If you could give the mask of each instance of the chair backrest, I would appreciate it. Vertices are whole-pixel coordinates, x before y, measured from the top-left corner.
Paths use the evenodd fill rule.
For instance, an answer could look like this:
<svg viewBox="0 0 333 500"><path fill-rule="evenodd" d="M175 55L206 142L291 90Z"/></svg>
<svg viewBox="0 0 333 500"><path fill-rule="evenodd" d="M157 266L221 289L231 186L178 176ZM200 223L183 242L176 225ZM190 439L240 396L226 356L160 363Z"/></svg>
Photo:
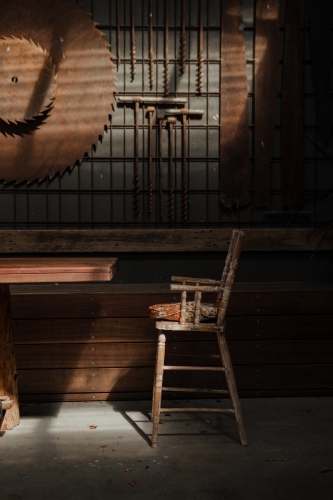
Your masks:
<svg viewBox="0 0 333 500"><path fill-rule="evenodd" d="M237 230L233 230L223 271L221 281L221 286L222 288L217 297L218 304L217 325L221 325L223 322L225 317L230 296L236 273L244 239L244 232Z"/></svg>

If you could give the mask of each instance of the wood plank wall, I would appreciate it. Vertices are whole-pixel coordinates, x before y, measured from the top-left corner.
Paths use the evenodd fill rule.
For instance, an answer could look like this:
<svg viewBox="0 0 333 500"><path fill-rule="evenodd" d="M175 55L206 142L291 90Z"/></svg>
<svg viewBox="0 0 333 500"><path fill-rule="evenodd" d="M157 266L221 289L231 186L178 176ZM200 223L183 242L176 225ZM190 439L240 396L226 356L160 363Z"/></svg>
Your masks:
<svg viewBox="0 0 333 500"><path fill-rule="evenodd" d="M154 320L148 318L148 306L155 303L173 302L178 297L169 290L169 285L111 285L41 285L12 287L12 308L16 351L19 371L19 389L21 402L147 399L151 397L156 344L156 333ZM231 298L227 323L228 338L240 395L245 397L278 396L324 396L333 394L333 362L332 315L333 286L328 284L276 284L237 284ZM216 364L219 360L209 355L218 353L214 335L172 334L168 344L170 363ZM197 387L202 386L212 387L220 381L221 374L209 373L204 380L201 373L179 374L175 371L168 374L171 387L177 384ZM205 300L215 300L208 293ZM178 394L171 394L172 399L181 396Z"/></svg>

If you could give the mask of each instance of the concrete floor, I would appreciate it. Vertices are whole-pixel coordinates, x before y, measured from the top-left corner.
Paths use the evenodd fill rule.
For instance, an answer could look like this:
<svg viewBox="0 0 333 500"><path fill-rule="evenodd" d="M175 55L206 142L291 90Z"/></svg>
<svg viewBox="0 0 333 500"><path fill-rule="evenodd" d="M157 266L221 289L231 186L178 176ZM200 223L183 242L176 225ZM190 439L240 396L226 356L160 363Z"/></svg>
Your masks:
<svg viewBox="0 0 333 500"><path fill-rule="evenodd" d="M158 447L154 450L148 445L151 427L147 413L150 409L150 402L134 402L34 404L21 406L22 423L12 431L0 434L0 500L46 500L53 499L94 500L114 498L157 499L180 499L203 500L207 499L286 500L333 500L333 398L278 398L274 399L241 399L249 446L244 448L239 443L236 424L232 416L217 414L174 414L162 417Z"/></svg>

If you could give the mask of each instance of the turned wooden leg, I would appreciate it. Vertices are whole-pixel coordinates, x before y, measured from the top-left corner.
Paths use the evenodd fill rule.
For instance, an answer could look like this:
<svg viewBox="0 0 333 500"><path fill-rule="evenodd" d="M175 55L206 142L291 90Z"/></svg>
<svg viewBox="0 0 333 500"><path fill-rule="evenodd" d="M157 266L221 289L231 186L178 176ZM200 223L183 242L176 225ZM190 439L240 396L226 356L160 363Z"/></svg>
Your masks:
<svg viewBox="0 0 333 500"><path fill-rule="evenodd" d="M217 335L220 353L225 371L226 378L232 404L235 411L235 415L238 426L241 443L243 446L247 446L247 442L246 438L245 431L241 409L234 374L228 347L224 333L222 334L218 331Z"/></svg>
<svg viewBox="0 0 333 500"><path fill-rule="evenodd" d="M158 428L160 417L160 413L162 393L163 373L165 354L165 346L166 338L164 334L160 334L158 340L156 359L155 372L153 391L152 412L152 417L153 427L152 431L151 444L154 449L157 446Z"/></svg>
<svg viewBox="0 0 333 500"><path fill-rule="evenodd" d="M0 424L0 431L13 429L20 421L18 399L17 376L12 327L10 305L10 292L8 284L0 284L0 396L8 396L14 403L11 409L6 410L3 420Z"/></svg>

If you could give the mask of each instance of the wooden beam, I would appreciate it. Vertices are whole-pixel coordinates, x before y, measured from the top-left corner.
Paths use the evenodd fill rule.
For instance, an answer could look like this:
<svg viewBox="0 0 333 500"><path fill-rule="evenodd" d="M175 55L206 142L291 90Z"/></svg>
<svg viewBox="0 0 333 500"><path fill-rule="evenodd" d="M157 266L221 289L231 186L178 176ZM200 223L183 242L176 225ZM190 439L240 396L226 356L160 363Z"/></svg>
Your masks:
<svg viewBox="0 0 333 500"><path fill-rule="evenodd" d="M226 251L230 242L231 229L159 229L65 230L0 230L0 254L29 253L77 253L116 252L193 252ZM322 251L332 250L333 242L331 232L327 236L324 230L316 230L309 228L244 228L245 236L244 251L308 251L312 252L318 249Z"/></svg>

